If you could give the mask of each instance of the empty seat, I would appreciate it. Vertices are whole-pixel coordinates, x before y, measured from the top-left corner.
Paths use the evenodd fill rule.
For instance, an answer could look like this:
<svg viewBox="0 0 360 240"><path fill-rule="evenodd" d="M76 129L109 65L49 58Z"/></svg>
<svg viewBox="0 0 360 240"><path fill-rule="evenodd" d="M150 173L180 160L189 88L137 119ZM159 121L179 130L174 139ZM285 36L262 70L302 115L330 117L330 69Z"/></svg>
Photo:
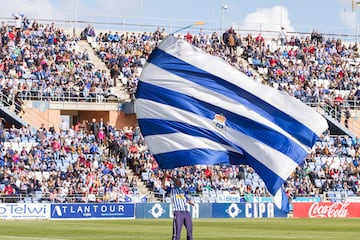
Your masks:
<svg viewBox="0 0 360 240"><path fill-rule="evenodd" d="M315 187L320 188L321 188L322 184L320 179L315 179Z"/></svg>
<svg viewBox="0 0 360 240"><path fill-rule="evenodd" d="M88 202L96 202L96 198L95 194L88 194Z"/></svg>
<svg viewBox="0 0 360 240"><path fill-rule="evenodd" d="M334 192L332 191L330 191L327 193L328 199L330 202L336 202L337 198L336 200L336 196Z"/></svg>
<svg viewBox="0 0 360 240"><path fill-rule="evenodd" d="M351 190L349 190L346 192L348 197L351 197L355 196L354 192Z"/></svg>

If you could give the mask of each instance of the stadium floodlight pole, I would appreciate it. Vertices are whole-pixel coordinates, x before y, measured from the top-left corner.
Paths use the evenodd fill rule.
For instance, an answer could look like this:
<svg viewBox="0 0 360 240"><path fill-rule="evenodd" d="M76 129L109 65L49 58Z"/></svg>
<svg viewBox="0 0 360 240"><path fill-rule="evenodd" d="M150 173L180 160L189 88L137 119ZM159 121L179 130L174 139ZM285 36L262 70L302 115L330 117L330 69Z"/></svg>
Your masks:
<svg viewBox="0 0 360 240"><path fill-rule="evenodd" d="M356 36L355 36L356 38L356 45L358 45L358 7L360 6L360 2L357 0L352 0L352 11L355 11L355 26L356 34L355 32Z"/></svg>
<svg viewBox="0 0 360 240"><path fill-rule="evenodd" d="M170 35L174 35L174 34L179 32L185 29L193 27L194 26L203 25L206 23L203 21L199 21L195 22L192 24L185 27L181 28L170 34Z"/></svg>
<svg viewBox="0 0 360 240"><path fill-rule="evenodd" d="M221 8L222 9L221 16L221 25L220 34L220 38L222 38L222 36L224 29L223 31L224 27L224 13L226 9L227 11L228 6L225 4L223 4Z"/></svg>
<svg viewBox="0 0 360 240"><path fill-rule="evenodd" d="M73 34L75 37L76 33L76 29L77 15L77 0L74 0L74 17Z"/></svg>

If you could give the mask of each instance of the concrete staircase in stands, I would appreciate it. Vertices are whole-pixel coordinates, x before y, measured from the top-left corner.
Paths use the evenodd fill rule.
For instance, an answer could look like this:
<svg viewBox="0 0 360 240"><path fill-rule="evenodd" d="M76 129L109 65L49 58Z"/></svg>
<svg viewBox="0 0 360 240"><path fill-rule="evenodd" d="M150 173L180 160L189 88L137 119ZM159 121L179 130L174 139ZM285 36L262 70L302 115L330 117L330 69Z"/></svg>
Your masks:
<svg viewBox="0 0 360 240"><path fill-rule="evenodd" d="M96 55L95 50L87 40L80 40L78 43L79 51L84 52L86 48L86 50L89 55L89 62L90 62L95 65L95 69L99 69L100 71L105 70L108 75L110 76L110 71L105 63ZM130 98L129 94L125 91L125 86L123 86L121 81L119 81L120 79L116 80L118 81L117 87L114 88L114 93L120 98L122 102L127 102Z"/></svg>

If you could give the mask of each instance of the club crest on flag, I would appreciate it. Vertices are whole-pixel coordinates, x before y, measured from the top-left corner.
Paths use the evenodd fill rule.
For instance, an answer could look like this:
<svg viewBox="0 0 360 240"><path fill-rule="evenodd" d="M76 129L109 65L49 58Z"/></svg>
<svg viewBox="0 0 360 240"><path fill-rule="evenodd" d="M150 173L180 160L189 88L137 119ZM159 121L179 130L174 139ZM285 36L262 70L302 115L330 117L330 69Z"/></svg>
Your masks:
<svg viewBox="0 0 360 240"><path fill-rule="evenodd" d="M225 124L226 120L226 116L225 118L222 114L215 114L215 116L213 120L214 125L219 129L221 130L225 130L226 125Z"/></svg>

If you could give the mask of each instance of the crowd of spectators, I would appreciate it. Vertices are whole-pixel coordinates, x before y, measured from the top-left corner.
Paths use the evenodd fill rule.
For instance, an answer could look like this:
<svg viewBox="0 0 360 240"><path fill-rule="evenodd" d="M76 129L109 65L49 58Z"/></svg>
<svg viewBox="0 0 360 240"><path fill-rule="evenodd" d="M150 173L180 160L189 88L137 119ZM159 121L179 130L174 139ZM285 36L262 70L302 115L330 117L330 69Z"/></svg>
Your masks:
<svg viewBox="0 0 360 240"><path fill-rule="evenodd" d="M116 32L96 33L95 29L90 25L85 28L80 37L70 35L53 23L45 25L36 21L30 22L26 17L22 17L21 22L11 26L3 22L0 28L0 88L9 102L17 98L26 99L32 98L64 101L65 100L94 100L101 101L110 96L115 96L115 88L119 84L124 85L130 94L134 93L143 66L154 47L167 36L165 28L150 32L137 33L133 32ZM260 34L254 38L251 33L243 36L232 28L222 34L214 33L206 34L201 28L198 34L189 33L178 36L209 53L222 58L258 81L271 85L295 97L307 102L324 101L343 117L344 107L358 105L358 98L360 94L358 67L360 63L357 44L343 43L340 39L326 38L319 33L315 31L307 36L285 36L281 45L274 39L266 39ZM108 71L96 69L94 65L90 62L88 53L80 51L77 43L81 38L89 40L98 56L108 65Z"/></svg>
<svg viewBox="0 0 360 240"><path fill-rule="evenodd" d="M68 34L63 29L56 27L54 23L48 24L44 24L40 23L35 20L31 22L25 17L21 17L21 22L13 25L2 22L0 29L0 88L7 103L11 105L16 98L25 99L71 101L79 101L79 99L86 101L100 101L110 96L115 96L114 84L109 75L108 71L101 71L94 66L89 60L89 52L80 50L78 45L79 37Z"/></svg>
<svg viewBox="0 0 360 240"><path fill-rule="evenodd" d="M194 195L200 195L209 191L224 191L243 196L247 194L258 196L269 196L265 184L249 166L200 166L184 167L173 170L161 170L147 148L137 126L117 130L108 124L99 122L95 121L79 123L67 130L39 129L35 132L26 127L19 129L13 127L7 130L1 129L0 183L4 185L1 191L1 195L27 195L41 192L41 200L87 202L89 194L95 196L96 201L117 201L126 195L138 193L136 181L140 177L151 190L163 196L167 195L171 176L175 174L181 178L185 187ZM155 32L131 33L108 32L96 34L94 28L89 25L80 36L87 39L98 55L108 66L111 75L94 69L88 61L87 52L77 52L76 45L79 38L68 34L51 24L45 26L35 21L31 24L26 22L19 27L10 27L3 23L1 29L0 77L2 91L6 94L27 98L38 94L63 101L66 93L72 96L89 96L93 93L104 92L118 84L126 85L129 92L134 92L144 63L154 47L167 35L165 29L158 28ZM209 53L222 58L255 80L274 86L303 101L326 101L330 104L354 107L358 96L359 74L357 67L359 57L356 45L346 44L340 40L326 39L318 33L303 37L287 36L278 44L273 40L267 40L260 34L254 39L250 33L244 37L231 28L224 34L215 33L207 34L201 29L198 34L177 35ZM285 184L289 197L306 196L315 196L331 191L343 192L349 195L360 193L359 168L358 164L360 149L358 140L344 137L332 137L326 132L321 140L316 146L306 160L304 166L298 168ZM127 179L126 167L131 168L136 176L132 179Z"/></svg>
<svg viewBox="0 0 360 240"><path fill-rule="evenodd" d="M38 201L67 202L81 202L98 201L112 202L127 201L125 197L139 197L140 193L137 188L138 177L129 178L126 169L127 148L119 148L117 152L109 148L110 142L115 141L120 145L129 146L132 139L138 139L135 132L130 134L128 128L117 130L110 125L104 123L100 120L92 119L93 120L80 122L66 130L55 131L53 127L46 129L42 126L35 131L29 126L18 129L13 126L9 129L0 128L1 134L0 169L0 193L3 201L18 201L25 198L32 197Z"/></svg>

